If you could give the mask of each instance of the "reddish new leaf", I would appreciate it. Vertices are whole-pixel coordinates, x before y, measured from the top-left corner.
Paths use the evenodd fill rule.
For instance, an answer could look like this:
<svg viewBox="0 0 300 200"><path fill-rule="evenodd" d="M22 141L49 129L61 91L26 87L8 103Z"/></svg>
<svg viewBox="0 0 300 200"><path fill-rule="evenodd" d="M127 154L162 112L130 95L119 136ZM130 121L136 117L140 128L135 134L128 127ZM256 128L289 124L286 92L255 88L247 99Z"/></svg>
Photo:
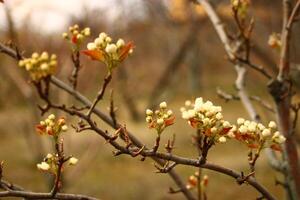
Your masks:
<svg viewBox="0 0 300 200"><path fill-rule="evenodd" d="M276 151L278 151L282 152L282 149L280 145L277 144L273 144L269 147L272 149Z"/></svg>
<svg viewBox="0 0 300 200"><path fill-rule="evenodd" d="M175 116L173 116L169 118L164 121L165 125L165 126L169 126L173 124L174 124L175 118Z"/></svg>
<svg viewBox="0 0 300 200"><path fill-rule="evenodd" d="M73 35L71 39L71 41L75 44L76 44L78 40L76 35Z"/></svg>
<svg viewBox="0 0 300 200"><path fill-rule="evenodd" d="M197 120L193 119L189 119L189 123L193 128L197 128L198 122Z"/></svg>
<svg viewBox="0 0 300 200"><path fill-rule="evenodd" d="M122 61L127 58L128 55L130 50L134 48L133 42L129 42L121 49L119 57L119 60Z"/></svg>
<svg viewBox="0 0 300 200"><path fill-rule="evenodd" d="M36 129L37 133L39 133L41 135L45 133L46 129L46 127L42 125L36 125Z"/></svg>
<svg viewBox="0 0 300 200"><path fill-rule="evenodd" d="M230 131L232 127L227 127L229 128L223 128L223 130L218 134L222 135L225 135Z"/></svg>
<svg viewBox="0 0 300 200"><path fill-rule="evenodd" d="M88 56L93 60L104 61L105 59L103 54L102 51L98 50L84 50L81 52Z"/></svg>

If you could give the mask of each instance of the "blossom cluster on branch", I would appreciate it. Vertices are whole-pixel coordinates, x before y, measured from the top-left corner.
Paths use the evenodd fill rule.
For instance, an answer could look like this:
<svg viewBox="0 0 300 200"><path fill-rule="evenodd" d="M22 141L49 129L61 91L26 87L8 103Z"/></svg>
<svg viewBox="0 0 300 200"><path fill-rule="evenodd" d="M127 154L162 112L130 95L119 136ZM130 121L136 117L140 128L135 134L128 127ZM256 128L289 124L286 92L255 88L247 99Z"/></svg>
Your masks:
<svg viewBox="0 0 300 200"><path fill-rule="evenodd" d="M40 54L39 54L35 52L35 53L32 54L31 58L26 58L19 61L19 66L26 69L26 71L28 71L30 75L32 80L36 82L40 81L42 79L54 74L57 66L57 57L55 54L49 55L48 52L44 52Z"/></svg>

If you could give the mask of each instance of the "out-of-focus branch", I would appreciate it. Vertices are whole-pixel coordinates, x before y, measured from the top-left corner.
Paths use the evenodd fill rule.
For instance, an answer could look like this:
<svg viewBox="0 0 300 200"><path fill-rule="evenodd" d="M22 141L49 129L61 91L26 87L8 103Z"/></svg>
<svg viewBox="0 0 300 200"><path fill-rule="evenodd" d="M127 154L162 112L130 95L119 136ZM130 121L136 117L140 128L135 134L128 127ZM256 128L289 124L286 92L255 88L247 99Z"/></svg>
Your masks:
<svg viewBox="0 0 300 200"><path fill-rule="evenodd" d="M232 100L240 100L240 97L237 95L226 93L225 91L221 90L222 89L218 87L216 93L217 91L218 96L226 101L226 102ZM261 99L260 97L256 96L250 96L250 98L252 101L256 101L258 103L263 107L269 111L273 113L275 113L275 111L271 105L267 102Z"/></svg>
<svg viewBox="0 0 300 200"><path fill-rule="evenodd" d="M200 30L199 25L199 24L205 20L201 20L195 19L192 23L188 35L187 35L185 40L182 42L177 51L171 59L167 65L165 71L161 74L160 78L157 82L152 91L150 95L148 106L150 108L152 108L157 102L158 98L169 84L170 81L174 74L178 69L183 61L189 49L194 42L198 32Z"/></svg>
<svg viewBox="0 0 300 200"><path fill-rule="evenodd" d="M281 37L281 49L279 63L279 72L277 78L273 80L269 85L269 91L275 101L276 109L279 131L286 137L286 141L284 146L284 150L285 158L288 164L286 171L285 181L287 185L289 198L295 200L300 197L300 166L298 154L293 132L290 109L291 105L291 99L290 66L290 46L291 34L292 26L300 5L300 1L298 0L294 8L292 8L292 0L282 0L283 12L283 21Z"/></svg>

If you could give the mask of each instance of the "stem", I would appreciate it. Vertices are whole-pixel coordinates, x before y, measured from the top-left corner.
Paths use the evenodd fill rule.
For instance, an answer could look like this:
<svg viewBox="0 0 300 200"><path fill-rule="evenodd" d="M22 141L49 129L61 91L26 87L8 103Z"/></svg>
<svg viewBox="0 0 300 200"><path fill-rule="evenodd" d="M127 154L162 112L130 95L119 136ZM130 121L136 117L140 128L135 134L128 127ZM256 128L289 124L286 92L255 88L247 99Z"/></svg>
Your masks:
<svg viewBox="0 0 300 200"><path fill-rule="evenodd" d="M90 116L92 112L96 106L99 101L103 98L106 88L110 82L112 78L112 77L111 73L108 73L105 78L102 86L101 91L100 89L90 108L88 112L87 111L87 116Z"/></svg>

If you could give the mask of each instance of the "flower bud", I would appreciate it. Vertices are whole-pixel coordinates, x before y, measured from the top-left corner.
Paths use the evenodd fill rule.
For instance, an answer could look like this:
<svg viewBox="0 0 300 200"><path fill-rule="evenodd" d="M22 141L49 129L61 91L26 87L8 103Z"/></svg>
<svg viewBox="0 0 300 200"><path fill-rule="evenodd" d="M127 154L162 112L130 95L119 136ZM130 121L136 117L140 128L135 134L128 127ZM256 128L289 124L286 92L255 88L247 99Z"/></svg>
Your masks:
<svg viewBox="0 0 300 200"><path fill-rule="evenodd" d="M238 118L237 120L237 124L240 125L244 123L245 121L245 119L243 118Z"/></svg>
<svg viewBox="0 0 300 200"><path fill-rule="evenodd" d="M272 129L276 129L277 127L276 123L274 121L270 121L268 125L268 127Z"/></svg>
<svg viewBox="0 0 300 200"><path fill-rule="evenodd" d="M44 63L40 66L41 70L47 71L45 70L49 70L49 65L47 63Z"/></svg>
<svg viewBox="0 0 300 200"><path fill-rule="evenodd" d="M167 108L167 103L165 102L161 102L159 106L162 110L163 109Z"/></svg>
<svg viewBox="0 0 300 200"><path fill-rule="evenodd" d="M153 115L153 111L151 109L147 109L146 111L146 115Z"/></svg>
<svg viewBox="0 0 300 200"><path fill-rule="evenodd" d="M46 171L50 169L50 165L48 163L44 162L37 164L37 168L40 170Z"/></svg>
<svg viewBox="0 0 300 200"><path fill-rule="evenodd" d="M62 35L63 38L66 39L68 38L68 35L65 31Z"/></svg>
<svg viewBox="0 0 300 200"><path fill-rule="evenodd" d="M225 143L227 139L225 138L227 137L222 136L217 140L221 143Z"/></svg>
<svg viewBox="0 0 300 200"><path fill-rule="evenodd" d="M40 57L42 60L48 60L49 58L49 56L47 52L43 52Z"/></svg>
<svg viewBox="0 0 300 200"><path fill-rule="evenodd" d="M106 37L105 40L105 42L109 43L113 42L112 41L111 37Z"/></svg>
<svg viewBox="0 0 300 200"><path fill-rule="evenodd" d="M147 116L146 118L146 122L149 123L152 121L152 117L151 116Z"/></svg>
<svg viewBox="0 0 300 200"><path fill-rule="evenodd" d="M220 112L216 114L216 119L219 120L223 119L223 116Z"/></svg>
<svg viewBox="0 0 300 200"><path fill-rule="evenodd" d="M116 44L118 48L120 48L124 46L125 44L124 40L120 38L120 40L119 38Z"/></svg>
<svg viewBox="0 0 300 200"><path fill-rule="evenodd" d="M271 135L271 131L268 129L264 129L262 132L262 136L265 137L267 137Z"/></svg>
<svg viewBox="0 0 300 200"><path fill-rule="evenodd" d="M161 118L158 118L160 119L156 119L158 120L156 121L158 125L162 125L164 122L165 121Z"/></svg>
<svg viewBox="0 0 300 200"><path fill-rule="evenodd" d="M95 50L97 47L95 43L88 43L87 45L87 49L90 50Z"/></svg>
<svg viewBox="0 0 300 200"><path fill-rule="evenodd" d="M53 120L55 119L55 115L53 114L52 114L48 116L48 119Z"/></svg>
<svg viewBox="0 0 300 200"><path fill-rule="evenodd" d="M99 35L99 38L104 40L107 36L107 34L103 32L102 31Z"/></svg>
<svg viewBox="0 0 300 200"><path fill-rule="evenodd" d="M91 32L89 27L88 27L84 29L83 32L84 36L90 36Z"/></svg>
<svg viewBox="0 0 300 200"><path fill-rule="evenodd" d="M71 157L69 161L69 165L76 165L78 161L78 159L74 157Z"/></svg>
<svg viewBox="0 0 300 200"><path fill-rule="evenodd" d="M64 130L64 132L68 130L68 126L67 125L63 125L61 128L63 132Z"/></svg>
<svg viewBox="0 0 300 200"><path fill-rule="evenodd" d="M116 53L117 49L117 46L114 44L110 44L106 46L105 51L110 54Z"/></svg>
<svg viewBox="0 0 300 200"><path fill-rule="evenodd" d="M173 111L172 110L168 110L167 113L168 117L169 116L173 115Z"/></svg>

